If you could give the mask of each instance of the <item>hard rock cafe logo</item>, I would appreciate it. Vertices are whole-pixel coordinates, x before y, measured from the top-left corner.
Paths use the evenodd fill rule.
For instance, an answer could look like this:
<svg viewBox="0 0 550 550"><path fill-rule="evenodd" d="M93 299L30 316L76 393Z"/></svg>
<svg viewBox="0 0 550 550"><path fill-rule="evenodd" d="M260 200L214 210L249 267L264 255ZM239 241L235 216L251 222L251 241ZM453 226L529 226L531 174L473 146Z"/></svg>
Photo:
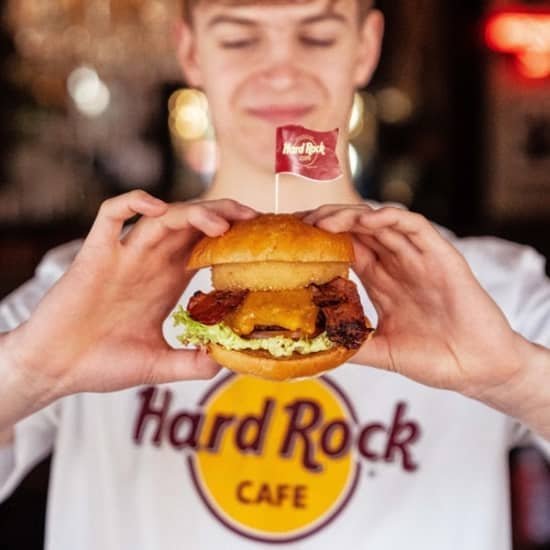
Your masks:
<svg viewBox="0 0 550 550"><path fill-rule="evenodd" d="M318 531L335 519L351 500L365 463L393 463L410 473L419 468L412 455L412 445L419 439L420 429L416 422L407 419L407 405L403 402L397 403L391 416L385 420L360 424L351 404L341 390L327 376L289 383L276 383L250 377L230 375L221 379L204 397L196 410L172 410L173 391L150 386L141 391L139 409L134 428L134 441L138 444L171 445L175 450L186 451L189 471L196 489L208 510L229 529L252 540L275 543L284 543L302 539Z"/></svg>
<svg viewBox="0 0 550 550"><path fill-rule="evenodd" d="M315 165L316 161L319 156L325 156L326 152L326 147L324 142L316 143L315 138L310 135L302 135L297 137L294 143L287 141L284 142L283 147L282 154L288 156L295 156L302 165L307 167Z"/></svg>

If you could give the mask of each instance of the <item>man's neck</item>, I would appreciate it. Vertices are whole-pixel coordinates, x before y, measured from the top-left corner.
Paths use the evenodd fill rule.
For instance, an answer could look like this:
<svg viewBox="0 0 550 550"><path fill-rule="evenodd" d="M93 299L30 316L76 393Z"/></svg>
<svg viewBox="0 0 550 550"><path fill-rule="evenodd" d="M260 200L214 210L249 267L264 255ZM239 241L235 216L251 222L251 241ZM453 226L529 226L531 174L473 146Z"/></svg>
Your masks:
<svg viewBox="0 0 550 550"><path fill-rule="evenodd" d="M213 200L224 198L231 198L249 206L261 212L275 212L276 194L275 177L273 173L243 162L227 162L222 162L211 186L200 199ZM361 202L362 198L354 188L350 174L346 170L342 178L329 182L314 182L294 176L285 174L280 176L279 194L278 198L279 212L292 212L312 209L324 204L349 204Z"/></svg>

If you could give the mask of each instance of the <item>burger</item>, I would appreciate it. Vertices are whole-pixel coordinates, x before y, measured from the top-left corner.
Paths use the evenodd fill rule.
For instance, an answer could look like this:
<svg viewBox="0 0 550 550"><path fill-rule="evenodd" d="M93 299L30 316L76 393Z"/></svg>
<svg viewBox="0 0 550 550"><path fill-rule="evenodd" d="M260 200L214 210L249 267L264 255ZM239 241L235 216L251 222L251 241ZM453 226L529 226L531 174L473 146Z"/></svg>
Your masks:
<svg viewBox="0 0 550 550"><path fill-rule="evenodd" d="M350 265L355 261L351 236L346 233L334 234L306 224L296 216L283 214L265 214L250 220L236 222L224 235L214 238L205 236L193 249L186 267L190 270L211 267L213 292L198 291L191 297L186 310L180 306L173 315L176 326L183 328L179 340L184 344L206 346L213 360L234 371L275 380L308 377L338 366L350 359L373 331L364 314L356 286L348 277Z"/></svg>

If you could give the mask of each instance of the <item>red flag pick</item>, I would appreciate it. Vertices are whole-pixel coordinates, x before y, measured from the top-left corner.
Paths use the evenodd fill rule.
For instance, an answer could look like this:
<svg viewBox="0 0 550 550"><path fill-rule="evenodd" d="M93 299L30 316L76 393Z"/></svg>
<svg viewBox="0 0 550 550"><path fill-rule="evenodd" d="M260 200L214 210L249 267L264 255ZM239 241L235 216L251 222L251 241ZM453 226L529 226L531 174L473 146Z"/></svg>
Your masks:
<svg viewBox="0 0 550 550"><path fill-rule="evenodd" d="M276 173L290 173L302 176L313 180L324 181L335 179L342 175L336 152L338 137L338 129L326 132L319 132L296 125L290 125L277 128Z"/></svg>

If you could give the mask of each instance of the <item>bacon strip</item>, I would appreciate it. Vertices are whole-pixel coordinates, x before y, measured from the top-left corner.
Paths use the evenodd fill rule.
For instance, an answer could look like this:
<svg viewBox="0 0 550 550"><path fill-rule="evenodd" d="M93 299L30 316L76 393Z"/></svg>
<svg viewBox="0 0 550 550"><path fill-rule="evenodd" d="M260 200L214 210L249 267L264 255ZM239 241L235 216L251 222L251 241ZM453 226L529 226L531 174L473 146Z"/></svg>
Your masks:
<svg viewBox="0 0 550 550"><path fill-rule="evenodd" d="M325 325L328 339L349 349L358 349L366 339L372 329L367 328L363 310L355 284L352 281L339 277L323 285L312 285L313 291L313 301L321 310L325 318Z"/></svg>
<svg viewBox="0 0 550 550"><path fill-rule="evenodd" d="M230 313L242 304L249 290L229 291L214 291L207 294L200 291L195 292L191 298L188 305L188 310L191 318L201 323L208 325L213 325L219 323Z"/></svg>
<svg viewBox="0 0 550 550"><path fill-rule="evenodd" d="M352 281L339 277L323 285L311 285L313 292L313 303L320 308L316 334L310 338L320 333L324 327L330 340L349 349L358 349L373 329L367 328L362 307L356 286ZM214 291L206 294L198 290L191 298L188 305L189 314L195 320L207 325L211 325L219 323L242 304L249 291L245 290L227 291ZM282 335L292 338L299 338L304 335L299 331L289 331L277 326L256 326L254 332L247 337L254 338Z"/></svg>

